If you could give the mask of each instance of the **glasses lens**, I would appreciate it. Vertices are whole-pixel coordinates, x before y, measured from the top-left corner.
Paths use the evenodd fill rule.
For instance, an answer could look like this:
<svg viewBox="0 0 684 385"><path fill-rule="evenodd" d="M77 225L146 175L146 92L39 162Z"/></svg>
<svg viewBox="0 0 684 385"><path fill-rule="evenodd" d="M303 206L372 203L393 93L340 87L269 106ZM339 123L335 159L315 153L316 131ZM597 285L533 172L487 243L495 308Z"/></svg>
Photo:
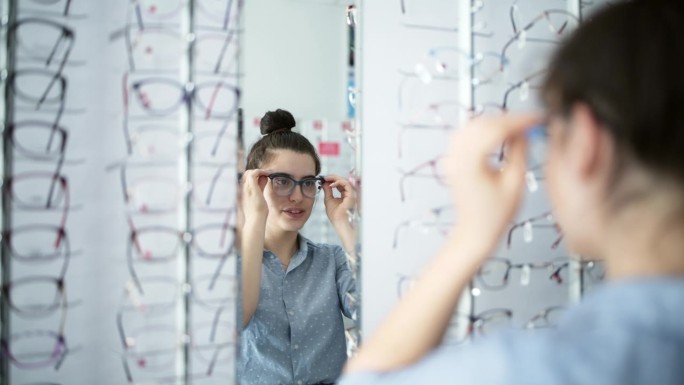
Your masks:
<svg viewBox="0 0 684 385"><path fill-rule="evenodd" d="M64 183L56 175L40 174L24 174L15 176L12 182L12 195L15 204L19 207L26 209L43 209L61 207L66 203L65 197L66 191Z"/></svg>
<svg viewBox="0 0 684 385"><path fill-rule="evenodd" d="M319 186L319 182L316 178L312 178L310 179L306 179L301 182L301 184L303 195L307 196L307 197L311 198L315 197L315 196L318 191Z"/></svg>
<svg viewBox="0 0 684 385"><path fill-rule="evenodd" d="M180 59L183 53L182 46L182 39L180 35L171 30L152 27L141 30L129 30L130 50L129 55L130 55L136 70L145 69L169 70L176 69L180 64Z"/></svg>
<svg viewBox="0 0 684 385"><path fill-rule="evenodd" d="M181 5L180 1L170 1L148 0L144 0L139 2L141 11L145 17L154 18L166 18L172 16L180 9Z"/></svg>
<svg viewBox="0 0 684 385"><path fill-rule="evenodd" d="M166 115L174 112L184 97L184 90L179 84L166 79L161 78L159 79L149 79L136 82L132 84L141 107L149 114L158 115Z"/></svg>
<svg viewBox="0 0 684 385"><path fill-rule="evenodd" d="M48 71L34 70L24 70L21 72L17 72L12 82L13 89L17 97L25 101L38 103L37 107L43 104L56 104L61 103L65 92L64 87L65 83L62 82L59 74Z"/></svg>
<svg viewBox="0 0 684 385"><path fill-rule="evenodd" d="M62 155L62 153L66 138L66 132L56 127L52 123L44 122L25 122L14 126L12 141L18 151L29 157L43 159L48 159L55 158Z"/></svg>
<svg viewBox="0 0 684 385"><path fill-rule="evenodd" d="M508 263L506 261L493 259L487 262L480 270L478 277L481 284L485 287L491 289L501 288L505 286L509 267Z"/></svg>
<svg viewBox="0 0 684 385"><path fill-rule="evenodd" d="M290 178L283 176L277 176L272 178L272 183L274 191L277 195L282 196L289 196L293 191L295 186L295 182Z"/></svg>
<svg viewBox="0 0 684 385"><path fill-rule="evenodd" d="M212 117L218 119L230 118L234 112L238 101L238 94L235 88L222 82L206 84L202 86L198 86L195 95L195 99L203 110L207 117Z"/></svg>
<svg viewBox="0 0 684 385"><path fill-rule="evenodd" d="M51 63L59 63L66 60L68 55L68 50L72 42L72 39L65 40L65 30L63 30L61 25L54 23L37 20L30 20L21 22L17 24L16 33L19 54L25 59L30 59Z"/></svg>
<svg viewBox="0 0 684 385"><path fill-rule="evenodd" d="M132 331L131 336L127 336L127 341L131 352L135 356L140 367L147 369L160 369L173 364L174 354L161 354L159 353L173 352L176 347L177 337L177 332L174 325L152 324Z"/></svg>
<svg viewBox="0 0 684 385"><path fill-rule="evenodd" d="M46 262L58 258L66 256L68 252L68 241L66 237L61 245L55 246L57 240L65 236L58 227L44 226L27 226L29 227L18 228L11 232L11 240L7 240L11 249L12 257L19 259L25 262Z"/></svg>
<svg viewBox="0 0 684 385"><path fill-rule="evenodd" d="M136 253L136 258L151 262L174 258L180 246L180 239L176 230L171 228L152 228L146 229L138 229L135 237L131 238L132 245Z"/></svg>
<svg viewBox="0 0 684 385"><path fill-rule="evenodd" d="M36 277L17 281L11 284L11 289L9 295L10 302L14 308L20 313L28 315L39 315L46 312L50 312L58 306L60 301L60 285L57 280L46 277Z"/></svg>
<svg viewBox="0 0 684 385"><path fill-rule="evenodd" d="M178 286L173 278L159 277L149 277L140 281L140 289L129 284L126 289L126 293L128 301L127 307L131 306L137 309L158 309L170 307L174 305L178 294Z"/></svg>
<svg viewBox="0 0 684 385"><path fill-rule="evenodd" d="M198 255L210 258L225 258L231 253L234 241L234 233L233 229L222 224L218 224L214 225L210 225L196 230L194 240L194 245L197 247Z"/></svg>
<svg viewBox="0 0 684 385"><path fill-rule="evenodd" d="M506 311L502 310L494 310L482 314L479 320L480 321L477 329L480 334L484 335L492 333L494 331L500 330L506 328L510 325L510 313Z"/></svg>
<svg viewBox="0 0 684 385"><path fill-rule="evenodd" d="M36 368L50 364L60 358L64 353L64 345L61 343L59 335L51 331L39 330L33 330L11 336L11 340L9 348L10 354L14 359L17 366L23 368Z"/></svg>

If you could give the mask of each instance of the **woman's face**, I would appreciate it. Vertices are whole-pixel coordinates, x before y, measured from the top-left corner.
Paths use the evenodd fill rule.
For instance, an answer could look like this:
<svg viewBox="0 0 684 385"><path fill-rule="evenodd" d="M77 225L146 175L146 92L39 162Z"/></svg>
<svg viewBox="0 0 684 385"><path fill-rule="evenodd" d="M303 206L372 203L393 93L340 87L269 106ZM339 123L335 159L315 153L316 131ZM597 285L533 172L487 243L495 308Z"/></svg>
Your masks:
<svg viewBox="0 0 684 385"><path fill-rule="evenodd" d="M271 188L265 196L269 211L267 222L267 227L277 229L284 231L299 231L310 217L315 202L315 198L310 198L302 194L301 186L296 186L293 191L289 196L278 196ZM313 159L310 155L296 152L289 150L280 149L274 150L271 161L266 164L262 165L262 169L268 170L272 173L279 173L286 174L298 181L308 177L315 177L315 164Z"/></svg>

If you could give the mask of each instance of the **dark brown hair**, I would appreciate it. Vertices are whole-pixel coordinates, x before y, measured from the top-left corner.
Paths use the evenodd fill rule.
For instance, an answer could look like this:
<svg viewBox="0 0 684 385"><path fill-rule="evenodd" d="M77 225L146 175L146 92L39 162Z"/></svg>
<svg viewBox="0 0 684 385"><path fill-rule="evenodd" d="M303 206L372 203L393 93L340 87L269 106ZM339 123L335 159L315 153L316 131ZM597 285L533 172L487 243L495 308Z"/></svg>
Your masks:
<svg viewBox="0 0 684 385"><path fill-rule="evenodd" d="M579 27L555 54L550 65L542 94L550 113L568 116L574 104L581 102L587 104L594 115L610 133L616 143L617 155L614 177L617 182L626 164L635 163L684 187L684 2L661 0L636 0L616 3L600 11Z"/></svg>
<svg viewBox="0 0 684 385"><path fill-rule="evenodd" d="M296 124L294 117L290 112L282 109L278 109L274 111L267 111L260 121L260 132L264 136L255 143L250 150L247 159L246 170L256 169L271 161L273 154L273 150L283 149L303 154L307 154L311 156L315 164L315 174L318 175L321 170L321 165L319 157L313 145L307 138L300 134L292 131Z"/></svg>

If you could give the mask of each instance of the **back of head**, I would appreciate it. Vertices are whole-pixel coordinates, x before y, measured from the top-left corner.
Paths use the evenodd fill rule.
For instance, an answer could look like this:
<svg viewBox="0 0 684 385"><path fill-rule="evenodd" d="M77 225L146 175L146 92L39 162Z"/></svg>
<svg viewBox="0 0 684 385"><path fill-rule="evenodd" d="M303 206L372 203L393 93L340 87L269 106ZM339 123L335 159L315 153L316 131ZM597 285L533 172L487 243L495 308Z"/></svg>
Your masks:
<svg viewBox="0 0 684 385"><path fill-rule="evenodd" d="M676 182L684 189L684 2L677 0L633 0L608 6L588 20L563 44L552 59L543 93L544 100L552 113L568 115L573 105L579 101L588 105L597 119L613 136L618 151L615 173L616 181L627 164L637 164L653 174Z"/></svg>
<svg viewBox="0 0 684 385"><path fill-rule="evenodd" d="M276 132L289 131L296 126L296 122L292 114L288 111L280 109L273 111L268 111L262 118L260 122L260 130L262 135L267 135Z"/></svg>
<svg viewBox="0 0 684 385"><path fill-rule="evenodd" d="M282 109L278 109L274 111L267 111L260 121L260 130L262 137L251 148L247 158L246 170L260 168L271 160L274 150L289 150L295 152L309 155L313 158L315 165L315 173L319 174L321 170L320 160L314 147L308 139L299 133L292 131L296 124L294 117L290 112Z"/></svg>

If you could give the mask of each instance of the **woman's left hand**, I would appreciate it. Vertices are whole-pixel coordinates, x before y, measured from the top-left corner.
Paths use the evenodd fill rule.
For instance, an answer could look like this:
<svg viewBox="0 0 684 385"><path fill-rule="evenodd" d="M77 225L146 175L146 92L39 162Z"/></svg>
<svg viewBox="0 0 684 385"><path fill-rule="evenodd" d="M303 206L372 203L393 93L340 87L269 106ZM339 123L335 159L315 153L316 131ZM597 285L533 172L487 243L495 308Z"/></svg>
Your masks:
<svg viewBox="0 0 684 385"><path fill-rule="evenodd" d="M324 197L324 202L327 215L332 224L336 225L343 222L349 223L349 212L355 208L356 200L356 194L350 182L340 176L334 175L329 175L325 177L325 183L323 183ZM333 197L333 189L335 189L342 195L339 197Z"/></svg>

